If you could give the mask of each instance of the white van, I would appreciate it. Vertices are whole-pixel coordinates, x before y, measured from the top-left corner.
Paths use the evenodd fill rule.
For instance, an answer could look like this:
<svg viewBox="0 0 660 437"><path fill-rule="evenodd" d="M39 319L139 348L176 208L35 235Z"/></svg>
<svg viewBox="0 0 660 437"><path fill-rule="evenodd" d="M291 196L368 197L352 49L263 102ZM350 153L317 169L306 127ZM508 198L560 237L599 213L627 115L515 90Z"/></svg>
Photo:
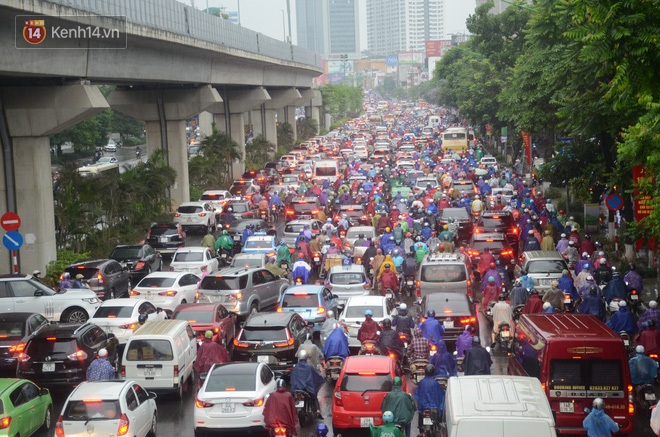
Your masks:
<svg viewBox="0 0 660 437"><path fill-rule="evenodd" d="M441 122L441 118L438 116L429 116L427 127L432 127L430 128L436 129L440 126Z"/></svg>
<svg viewBox="0 0 660 437"><path fill-rule="evenodd" d="M197 348L195 333L188 322L184 320L161 320L147 322L131 336L125 347L122 362L122 379L128 379L136 381L145 389L156 392L174 392L180 398L183 394L183 384L187 381L192 385L193 365L196 358Z"/></svg>
<svg viewBox="0 0 660 437"><path fill-rule="evenodd" d="M443 414L446 427L443 431L443 437L472 437L481 435L491 437L556 437L555 423L551 409L540 382L537 378L512 376L462 376L450 378L447 387Z"/></svg>
<svg viewBox="0 0 660 437"><path fill-rule="evenodd" d="M331 160L322 160L314 163L313 176L314 181L321 184L324 180L328 180L330 183L334 183L338 179L339 175L339 166L337 161Z"/></svg>

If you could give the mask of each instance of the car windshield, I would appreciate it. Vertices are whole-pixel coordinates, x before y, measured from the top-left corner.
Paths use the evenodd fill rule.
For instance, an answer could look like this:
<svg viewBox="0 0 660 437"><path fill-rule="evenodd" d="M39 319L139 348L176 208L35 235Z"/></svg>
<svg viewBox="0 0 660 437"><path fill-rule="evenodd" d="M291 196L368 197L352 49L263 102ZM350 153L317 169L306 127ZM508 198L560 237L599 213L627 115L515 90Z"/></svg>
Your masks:
<svg viewBox="0 0 660 437"><path fill-rule="evenodd" d="M295 183L299 182L299 176L295 175L297 176L283 176L282 181L284 183Z"/></svg>
<svg viewBox="0 0 660 437"><path fill-rule="evenodd" d="M115 248L111 253L109 258L116 260L135 259L139 258L140 247L121 247L119 248Z"/></svg>
<svg viewBox="0 0 660 437"><path fill-rule="evenodd" d="M349 229L346 235L346 239L358 239L360 234L363 234L365 239L366 239L370 237L374 238L374 232L372 229L364 230L353 230Z"/></svg>
<svg viewBox="0 0 660 437"><path fill-rule="evenodd" d="M500 254L500 252L506 248L504 240L493 240L491 241L475 241L470 248L479 251L481 254L486 248L489 249L491 253L496 254Z"/></svg>
<svg viewBox="0 0 660 437"><path fill-rule="evenodd" d="M365 281L365 275L362 273L334 273L330 275L329 282L334 285L346 285L363 284Z"/></svg>
<svg viewBox="0 0 660 437"><path fill-rule="evenodd" d="M248 342L259 342L287 341L286 327L269 327L265 328L249 326L245 326L241 333L240 340Z"/></svg>
<svg viewBox="0 0 660 437"><path fill-rule="evenodd" d="M150 235L153 236L164 235L175 234L179 233L176 227L164 226L155 226L150 229Z"/></svg>
<svg viewBox="0 0 660 437"><path fill-rule="evenodd" d="M436 317L441 317L452 316L452 314L461 315L469 314L471 313L467 298L458 299L454 296L444 297L443 299L442 295L430 294L427 298L427 300L424 311L421 313L425 313L429 310L434 310L436 314ZM462 294L457 296L462 297Z"/></svg>
<svg viewBox="0 0 660 437"><path fill-rule="evenodd" d="M469 192L473 191L474 187L472 183L470 182L459 182L453 184L453 188L458 191L461 192Z"/></svg>
<svg viewBox="0 0 660 437"><path fill-rule="evenodd" d="M84 279L88 280L92 278L97 276L99 270L95 268L79 267L68 267L65 271L69 272L72 279L76 277L78 274L82 274Z"/></svg>
<svg viewBox="0 0 660 437"><path fill-rule="evenodd" d="M254 267L262 267L263 261L261 258L247 257L241 257L237 255L233 258L231 266L234 267L247 267L245 268Z"/></svg>
<svg viewBox="0 0 660 437"><path fill-rule="evenodd" d="M379 318L383 317L383 310L382 305L377 306L363 305L351 305L346 307L342 313L342 317L349 318L363 318L366 310L371 310L374 318Z"/></svg>
<svg viewBox="0 0 660 437"><path fill-rule="evenodd" d="M176 283L176 278L168 277L145 277L138 283L137 287L149 287L158 288L171 287Z"/></svg>
<svg viewBox="0 0 660 437"><path fill-rule="evenodd" d="M232 186L229 191L233 195L243 194L245 191L246 187L244 186Z"/></svg>
<svg viewBox="0 0 660 437"><path fill-rule="evenodd" d="M191 206L180 206L177 210L178 213L185 214L190 214L199 213L203 211L203 210L202 206L197 206L193 205Z"/></svg>
<svg viewBox="0 0 660 437"><path fill-rule="evenodd" d="M21 321L0 321L0 341L19 339L23 338L25 329L25 323Z"/></svg>
<svg viewBox="0 0 660 437"><path fill-rule="evenodd" d="M131 341L126 352L126 357L127 361L169 361L173 360L173 354L171 344L169 340L141 339Z"/></svg>
<svg viewBox="0 0 660 437"><path fill-rule="evenodd" d="M453 282L459 282L466 281L466 269L465 265L459 264L432 264L422 266L421 273L421 281L426 282L446 283Z"/></svg>
<svg viewBox="0 0 660 437"><path fill-rule="evenodd" d="M384 392L390 392L392 389L392 377L389 373L383 374L377 374L368 370L370 369L365 369L365 372L353 373L345 373L341 383L340 391L347 392L363 392L366 390Z"/></svg>
<svg viewBox="0 0 660 437"><path fill-rule="evenodd" d="M230 230L237 231L243 231L247 226L251 224L255 225L256 228L262 228L259 224L252 221L236 221L230 226Z"/></svg>
<svg viewBox="0 0 660 437"><path fill-rule="evenodd" d="M609 391L623 391L624 387L623 385L621 363L619 360L589 359L553 359L550 363L550 371L549 386L550 390L575 390L602 391L604 386L607 386Z"/></svg>
<svg viewBox="0 0 660 437"><path fill-rule="evenodd" d="M298 234L303 231L305 225L303 224L287 224L285 227L284 232L287 233L294 233Z"/></svg>
<svg viewBox="0 0 660 437"><path fill-rule="evenodd" d="M528 273L554 273L561 274L562 271L567 268L565 262L558 260L540 260L536 261L530 261L527 265L527 269L526 269Z"/></svg>
<svg viewBox="0 0 660 437"><path fill-rule="evenodd" d="M223 366L213 370L213 372L208 377L208 381L204 392L248 391L254 391L256 387L256 379L254 371L251 369L250 373L238 372L236 366ZM226 371L224 367L228 367Z"/></svg>
<svg viewBox="0 0 660 437"><path fill-rule="evenodd" d="M247 275L236 277L217 275L207 275L200 283L199 289L208 290L241 290L247 287Z"/></svg>
<svg viewBox="0 0 660 437"><path fill-rule="evenodd" d="M29 341L25 351L26 354L33 359L40 360L50 355L51 359L64 359L78 350L76 340L69 338L64 338L49 337L45 338L35 338Z"/></svg>
<svg viewBox="0 0 660 437"><path fill-rule="evenodd" d="M260 238L258 239L251 239L250 237L246 243L245 248L250 249L269 249L273 248L273 244L272 240L264 240Z"/></svg>
<svg viewBox="0 0 660 437"><path fill-rule="evenodd" d="M203 194L200 198L200 200L205 200L214 201L223 200L225 196L223 195L225 194Z"/></svg>
<svg viewBox="0 0 660 437"><path fill-rule="evenodd" d="M317 209L317 205L314 203L295 203L292 205L295 212L309 212L314 210Z"/></svg>
<svg viewBox="0 0 660 437"><path fill-rule="evenodd" d="M172 318L176 320L185 320L190 323L194 323L207 324L213 323L214 316L214 312L209 310L185 310L178 311L174 313Z"/></svg>
<svg viewBox="0 0 660 437"><path fill-rule="evenodd" d="M508 230L509 226L507 224L507 220L500 216L496 216L499 218L491 217L482 217L481 223L481 227L487 230L504 231ZM510 226L513 227L512 223Z"/></svg>
<svg viewBox="0 0 660 437"><path fill-rule="evenodd" d="M117 158L109 157L102 157L96 162L99 163L111 163Z"/></svg>
<svg viewBox="0 0 660 437"><path fill-rule="evenodd" d="M416 184L417 188L418 187L426 188L427 185L430 185L432 187L436 187L438 184L436 180L431 180L417 179Z"/></svg>
<svg viewBox="0 0 660 437"><path fill-rule="evenodd" d="M247 204L243 203L235 203L230 206L233 208L233 212L236 213L241 213L246 212L249 210Z"/></svg>
<svg viewBox="0 0 660 437"><path fill-rule="evenodd" d="M318 294L298 293L292 293L290 294L285 294L282 303L283 308L291 307L306 308L316 308L318 305Z"/></svg>
<svg viewBox="0 0 660 437"><path fill-rule="evenodd" d="M463 208L452 208L450 209L441 209L440 214L441 218L445 220L450 217L459 220L470 220L470 217L467 211Z"/></svg>
<svg viewBox="0 0 660 437"><path fill-rule="evenodd" d="M67 404L63 417L64 420L73 421L108 420L119 420L121 413L121 408L118 400L86 399L88 400L70 400Z"/></svg>
<svg viewBox="0 0 660 437"><path fill-rule="evenodd" d="M173 261L180 262L199 262L203 261L203 252L177 252L174 257Z"/></svg>
<svg viewBox="0 0 660 437"><path fill-rule="evenodd" d="M133 306L102 306L98 308L93 317L96 318L130 318L133 312L134 308Z"/></svg>
<svg viewBox="0 0 660 437"><path fill-rule="evenodd" d="M315 170L315 175L318 177L336 176L337 174L337 168L335 167L316 167Z"/></svg>

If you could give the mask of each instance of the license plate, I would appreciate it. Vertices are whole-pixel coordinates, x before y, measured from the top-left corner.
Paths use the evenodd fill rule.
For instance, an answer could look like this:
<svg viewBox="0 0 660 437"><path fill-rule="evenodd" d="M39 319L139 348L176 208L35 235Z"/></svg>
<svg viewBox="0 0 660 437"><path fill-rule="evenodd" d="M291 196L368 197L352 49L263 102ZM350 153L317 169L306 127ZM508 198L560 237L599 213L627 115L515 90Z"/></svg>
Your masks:
<svg viewBox="0 0 660 437"><path fill-rule="evenodd" d="M226 257L227 259L227 254L225 253L224 252L221 256L221 258L225 259Z"/></svg>
<svg viewBox="0 0 660 437"><path fill-rule="evenodd" d="M656 395L653 393L645 393L645 400L654 400L656 399Z"/></svg>
<svg viewBox="0 0 660 437"><path fill-rule="evenodd" d="M233 403L223 403L221 409L221 413L226 414L231 414L235 412L235 407Z"/></svg>
<svg viewBox="0 0 660 437"><path fill-rule="evenodd" d="M432 425L432 419L428 417L424 417L423 420L423 425L433 426Z"/></svg>
<svg viewBox="0 0 660 437"><path fill-rule="evenodd" d="M629 346L630 345L630 341L628 339L624 339L623 341L625 346Z"/></svg>
<svg viewBox="0 0 660 437"><path fill-rule="evenodd" d="M159 238L159 242L162 243L167 243L168 241L168 237L162 236L160 237Z"/></svg>
<svg viewBox="0 0 660 437"><path fill-rule="evenodd" d="M574 404L571 402L561 402L559 403L560 409L560 413L574 413Z"/></svg>
<svg viewBox="0 0 660 437"><path fill-rule="evenodd" d="M510 332L508 331L501 331L501 336L504 338L509 338L510 334Z"/></svg>
<svg viewBox="0 0 660 437"><path fill-rule="evenodd" d="M638 295L631 295L631 300L637 301L638 299Z"/></svg>
<svg viewBox="0 0 660 437"><path fill-rule="evenodd" d="M300 400L301 401L297 401L295 405L296 408L303 408L304 406L304 401Z"/></svg>
<svg viewBox="0 0 660 437"><path fill-rule="evenodd" d="M314 257L314 261L317 262L321 261L320 260L320 258L318 257Z"/></svg>
<svg viewBox="0 0 660 437"><path fill-rule="evenodd" d="M450 329L454 328L454 322L451 320L446 320L442 322L445 329Z"/></svg>
<svg viewBox="0 0 660 437"><path fill-rule="evenodd" d="M42 367L42 371L45 372L54 372L55 370L55 363L44 363Z"/></svg>
<svg viewBox="0 0 660 437"><path fill-rule="evenodd" d="M408 286L412 286L413 285L413 281L409 281L411 280L407 281L406 283Z"/></svg>
<svg viewBox="0 0 660 437"><path fill-rule="evenodd" d="M368 428L372 423L373 425L373 417L361 417L360 420L360 427L364 428Z"/></svg>
<svg viewBox="0 0 660 437"><path fill-rule="evenodd" d="M234 239L234 241L240 241L241 237L237 235L233 237Z"/></svg>
<svg viewBox="0 0 660 437"><path fill-rule="evenodd" d="M269 363L270 356L257 356L257 362L260 363Z"/></svg>
<svg viewBox="0 0 660 437"><path fill-rule="evenodd" d="M388 299L392 299L393 298L393 294L391 293L386 293L385 297Z"/></svg>
<svg viewBox="0 0 660 437"><path fill-rule="evenodd" d="M156 374L156 369L154 368L145 368L144 371L144 376L155 376Z"/></svg>
<svg viewBox="0 0 660 437"><path fill-rule="evenodd" d="M565 304L569 304L571 303L571 299L570 298L566 298L564 302Z"/></svg>

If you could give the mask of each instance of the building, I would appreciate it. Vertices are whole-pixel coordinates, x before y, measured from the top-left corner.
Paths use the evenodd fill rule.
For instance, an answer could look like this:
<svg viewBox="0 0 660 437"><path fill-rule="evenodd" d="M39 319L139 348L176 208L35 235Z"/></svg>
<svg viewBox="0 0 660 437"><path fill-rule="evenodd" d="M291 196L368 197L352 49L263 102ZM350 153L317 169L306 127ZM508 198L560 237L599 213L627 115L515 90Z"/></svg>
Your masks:
<svg viewBox="0 0 660 437"><path fill-rule="evenodd" d="M325 58L333 55L348 55L352 60L360 57L359 8L359 0L296 0L297 45L316 52Z"/></svg>
<svg viewBox="0 0 660 437"><path fill-rule="evenodd" d="M384 56L396 54L402 51L425 51L425 41L444 39L444 15L443 0L367 0L367 36L368 50L371 55L379 55Z"/></svg>
<svg viewBox="0 0 660 437"><path fill-rule="evenodd" d="M508 7L512 5L501 0L476 0L476 7L478 7L488 2L488 1L492 1L494 2L494 6L489 12L493 14L499 14L501 13L508 8ZM531 1L527 0L527 4L531 3Z"/></svg>

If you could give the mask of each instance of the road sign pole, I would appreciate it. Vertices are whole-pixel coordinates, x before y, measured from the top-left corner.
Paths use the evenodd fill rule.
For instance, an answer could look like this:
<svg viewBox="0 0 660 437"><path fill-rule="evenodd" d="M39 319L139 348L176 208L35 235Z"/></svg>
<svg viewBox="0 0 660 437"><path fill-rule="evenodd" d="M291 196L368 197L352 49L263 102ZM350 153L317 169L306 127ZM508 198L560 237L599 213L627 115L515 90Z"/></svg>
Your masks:
<svg viewBox="0 0 660 437"><path fill-rule="evenodd" d="M13 250L11 251L12 255L13 274L18 274L19 271L18 266L17 252L16 250Z"/></svg>

